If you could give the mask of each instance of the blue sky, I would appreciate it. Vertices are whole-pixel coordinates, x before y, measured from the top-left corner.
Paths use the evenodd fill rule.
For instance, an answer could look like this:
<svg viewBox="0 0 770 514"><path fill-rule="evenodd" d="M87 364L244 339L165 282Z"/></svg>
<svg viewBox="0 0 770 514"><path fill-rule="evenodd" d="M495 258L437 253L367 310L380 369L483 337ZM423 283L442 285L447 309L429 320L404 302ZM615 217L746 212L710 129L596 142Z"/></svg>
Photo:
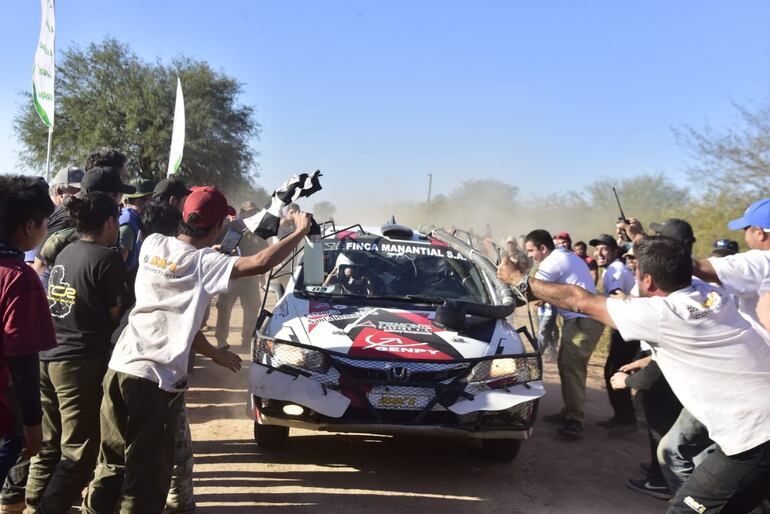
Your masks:
<svg viewBox="0 0 770 514"><path fill-rule="evenodd" d="M670 128L686 125L726 128L738 121L732 103L758 103L770 98L770 3L762 1L616 2L409 1L363 2L155 0L151 1L59 0L57 11L57 50L114 36L131 46L142 58L167 60L179 54L205 60L244 83L243 102L254 106L263 131L259 141L261 184L270 189L294 172L319 168L326 172L325 191L317 198L353 206L351 190L363 191L368 203L374 191L379 203L424 197L428 173L434 174L434 192L445 193L468 178L496 178L519 186L524 193L557 191L581 186L599 178L663 172L684 185L687 152L677 144ZM0 170L11 171L18 164L11 120L23 99L16 93L28 90L40 18L39 1L4 2L0 33L0 53L4 76L0 86Z"/></svg>

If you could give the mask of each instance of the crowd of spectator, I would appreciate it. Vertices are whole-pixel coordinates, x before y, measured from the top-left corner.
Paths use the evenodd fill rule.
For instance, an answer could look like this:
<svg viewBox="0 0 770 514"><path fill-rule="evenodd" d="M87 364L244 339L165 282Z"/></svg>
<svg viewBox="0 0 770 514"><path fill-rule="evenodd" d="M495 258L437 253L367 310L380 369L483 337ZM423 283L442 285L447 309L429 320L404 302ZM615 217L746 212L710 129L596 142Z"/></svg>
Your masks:
<svg viewBox="0 0 770 514"><path fill-rule="evenodd" d="M183 513L195 510L192 480L192 447L185 401L192 352L200 353L233 372L241 368L240 357L223 346L212 346L200 330L212 298L219 295L218 309L222 324L216 335L219 342L227 338L229 312L236 297L246 305L259 290L254 278L284 260L310 229L310 216L295 209L290 215L291 231L272 246L247 235L234 255L218 252L216 243L227 229L258 210L252 202L243 205L239 216L215 186L188 187L174 176L156 184L145 179L128 185L127 157L117 150L103 147L89 155L84 170L73 165L59 171L50 186L38 177L0 175L0 301L3 331L0 343L0 503L3 511L65 513L82 503L82 512ZM242 343L250 338L245 323Z"/></svg>
<svg viewBox="0 0 770 514"><path fill-rule="evenodd" d="M715 240L710 258L698 259L691 256L695 236L689 222L674 218L661 223L650 223L651 234L646 233L640 220L632 219L617 224L614 235L602 234L588 242L594 248L592 261L588 261L585 242L572 243L568 232L552 235L539 228L523 237L523 248L534 267L528 271L514 252L499 264L498 276L537 302L540 314L539 348L545 357L558 344L558 366L563 404L562 411L542 416L542 420L558 424L558 433L568 440L579 440L583 430L582 404L586 385L586 366L605 325L609 331L609 347L604 369L605 381L613 416L597 422L613 437L628 437L640 430L631 390L640 398L650 449L650 461L639 464L644 477L627 479L626 485L633 490L670 501L667 513L749 512L768 498L770 483L770 334L770 199L750 204L743 217L729 223L730 230L743 230L748 251L741 253L737 240ZM561 335L551 328L550 311L561 316ZM598 272L593 281L588 279L592 268Z"/></svg>

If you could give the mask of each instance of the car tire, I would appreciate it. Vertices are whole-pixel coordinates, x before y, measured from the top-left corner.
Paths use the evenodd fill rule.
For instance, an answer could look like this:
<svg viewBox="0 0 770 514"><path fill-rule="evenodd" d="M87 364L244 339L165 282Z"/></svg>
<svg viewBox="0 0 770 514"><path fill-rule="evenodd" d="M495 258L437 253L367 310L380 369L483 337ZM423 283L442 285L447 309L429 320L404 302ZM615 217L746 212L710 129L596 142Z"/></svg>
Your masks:
<svg viewBox="0 0 770 514"><path fill-rule="evenodd" d="M254 437L258 446L265 449L279 449L285 447L288 441L289 435L289 427L273 425L263 425L254 421Z"/></svg>
<svg viewBox="0 0 770 514"><path fill-rule="evenodd" d="M522 443L522 441L517 439L485 439L483 442L483 447L487 457L492 460L502 462L510 462L514 460L518 454Z"/></svg>

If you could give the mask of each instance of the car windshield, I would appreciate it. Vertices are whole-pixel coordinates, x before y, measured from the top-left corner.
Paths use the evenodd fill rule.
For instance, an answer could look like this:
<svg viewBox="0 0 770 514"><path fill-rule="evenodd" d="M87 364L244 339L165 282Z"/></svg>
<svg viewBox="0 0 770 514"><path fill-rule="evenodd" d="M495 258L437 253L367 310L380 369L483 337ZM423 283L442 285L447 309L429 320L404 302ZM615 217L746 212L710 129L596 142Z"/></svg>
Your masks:
<svg viewBox="0 0 770 514"><path fill-rule="evenodd" d="M302 283L298 284L298 289L311 294L328 294L413 300L459 300L485 304L490 302L485 283L479 270L475 265L447 246L436 242L394 241L384 238L364 238L334 240L324 240L323 247L324 271L325 279L323 285L306 286Z"/></svg>

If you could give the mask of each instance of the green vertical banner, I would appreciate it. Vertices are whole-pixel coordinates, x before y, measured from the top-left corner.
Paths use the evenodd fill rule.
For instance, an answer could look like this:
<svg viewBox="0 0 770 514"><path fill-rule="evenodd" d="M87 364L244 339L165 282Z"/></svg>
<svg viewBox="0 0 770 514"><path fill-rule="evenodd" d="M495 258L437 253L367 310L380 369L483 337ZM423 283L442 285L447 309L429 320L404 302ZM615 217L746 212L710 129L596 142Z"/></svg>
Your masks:
<svg viewBox="0 0 770 514"><path fill-rule="evenodd" d="M167 174L168 177L177 172L181 164L183 154L185 138L185 115L184 98L180 79L178 78L172 136L169 160Z"/></svg>
<svg viewBox="0 0 770 514"><path fill-rule="evenodd" d="M54 87L55 65L55 19L54 0L41 0L42 15L39 40L35 55L32 82L32 93L34 106L43 123L50 129L54 127Z"/></svg>

